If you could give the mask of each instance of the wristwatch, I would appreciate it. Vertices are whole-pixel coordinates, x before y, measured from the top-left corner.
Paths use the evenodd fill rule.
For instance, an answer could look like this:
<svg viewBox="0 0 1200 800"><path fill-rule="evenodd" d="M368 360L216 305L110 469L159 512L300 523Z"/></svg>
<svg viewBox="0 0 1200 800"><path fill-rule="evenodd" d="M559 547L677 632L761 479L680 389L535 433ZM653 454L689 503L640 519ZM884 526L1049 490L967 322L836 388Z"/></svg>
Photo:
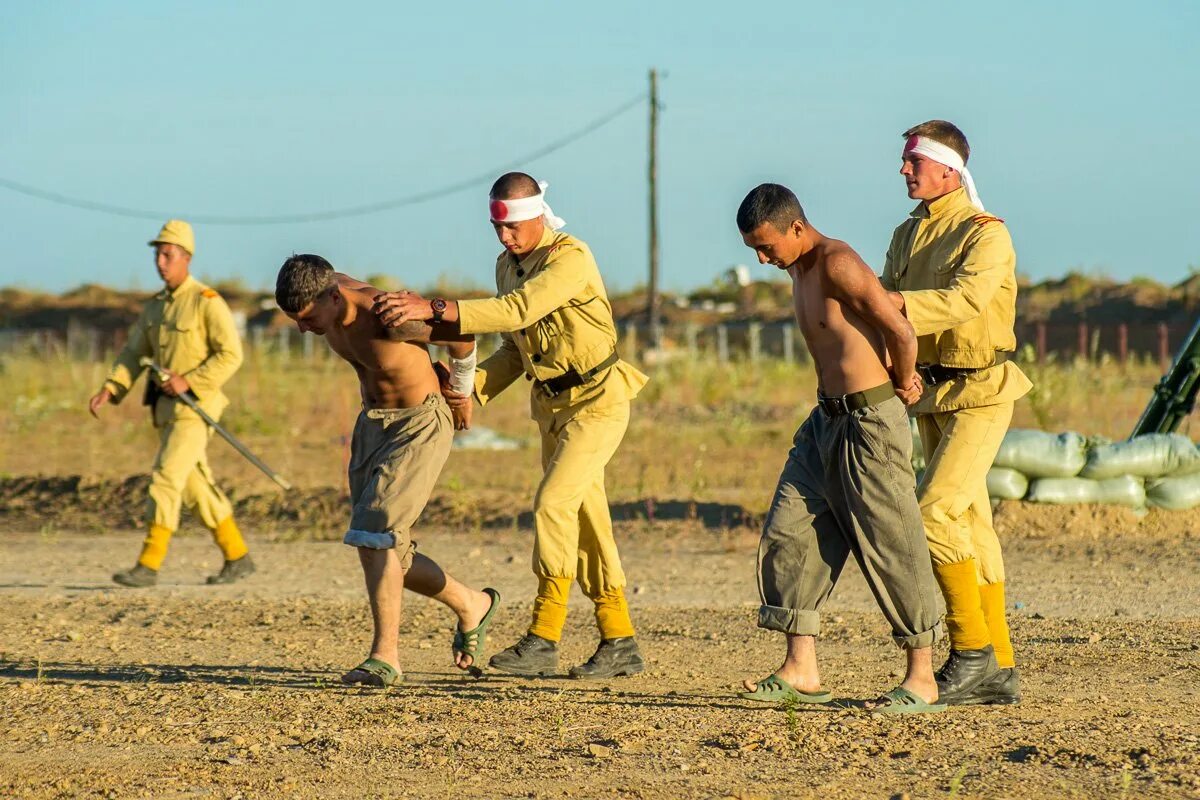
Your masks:
<svg viewBox="0 0 1200 800"><path fill-rule="evenodd" d="M440 324L443 320L443 316L447 308L447 301L441 297L436 297L430 300L430 306L433 314L432 321Z"/></svg>

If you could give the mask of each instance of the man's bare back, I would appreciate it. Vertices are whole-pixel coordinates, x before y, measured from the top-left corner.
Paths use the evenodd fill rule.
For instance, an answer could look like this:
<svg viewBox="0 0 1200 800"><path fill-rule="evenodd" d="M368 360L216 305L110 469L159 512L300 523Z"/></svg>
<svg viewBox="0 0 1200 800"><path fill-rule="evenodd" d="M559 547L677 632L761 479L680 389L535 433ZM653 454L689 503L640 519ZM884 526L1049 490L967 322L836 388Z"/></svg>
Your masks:
<svg viewBox="0 0 1200 800"><path fill-rule="evenodd" d="M873 273L849 245L840 240L824 239L787 270L792 277L794 307L797 321L816 366L820 392L826 396L837 396L861 391L891 381L886 365L886 345L881 329L867 323L844 299L846 282L861 283L878 282Z"/></svg>

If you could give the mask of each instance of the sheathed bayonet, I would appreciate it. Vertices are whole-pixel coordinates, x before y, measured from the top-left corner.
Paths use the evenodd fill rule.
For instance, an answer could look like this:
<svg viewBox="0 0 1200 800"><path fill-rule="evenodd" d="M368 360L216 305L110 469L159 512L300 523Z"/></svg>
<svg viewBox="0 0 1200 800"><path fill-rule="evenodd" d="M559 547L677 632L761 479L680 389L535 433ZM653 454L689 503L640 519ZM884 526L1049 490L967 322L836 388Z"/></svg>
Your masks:
<svg viewBox="0 0 1200 800"><path fill-rule="evenodd" d="M199 407L194 394L190 391L176 396L192 410L210 427L252 464L284 490L291 490L292 486L288 481L269 467L255 455L235 437L225 429L207 413ZM139 362L144 366L152 370L160 384L170 379L171 373L147 357L142 357Z"/></svg>

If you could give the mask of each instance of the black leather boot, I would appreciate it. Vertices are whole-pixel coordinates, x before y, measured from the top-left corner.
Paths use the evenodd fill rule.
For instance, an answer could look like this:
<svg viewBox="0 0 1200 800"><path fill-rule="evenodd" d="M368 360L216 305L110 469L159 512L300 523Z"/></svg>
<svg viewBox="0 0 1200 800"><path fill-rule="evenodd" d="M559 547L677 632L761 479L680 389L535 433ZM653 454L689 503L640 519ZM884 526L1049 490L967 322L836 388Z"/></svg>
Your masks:
<svg viewBox="0 0 1200 800"><path fill-rule="evenodd" d="M113 581L123 586L139 588L157 585L158 572L139 563L129 570L117 573L112 576Z"/></svg>
<svg viewBox="0 0 1200 800"><path fill-rule="evenodd" d="M225 561L222 570L216 575L209 576L206 583L211 585L232 583L247 577L257 570L248 553L237 560Z"/></svg>
<svg viewBox="0 0 1200 800"><path fill-rule="evenodd" d="M556 643L533 634L527 634L514 645L495 655L490 659L489 664L492 668L511 674L526 676L545 676L555 674L558 666L558 652Z"/></svg>
<svg viewBox="0 0 1200 800"><path fill-rule="evenodd" d="M954 705L962 704L980 685L994 678L1000 671L996 662L994 650L990 644L983 648L972 650L961 650L951 649L948 659L936 675L939 692L939 702Z"/></svg>
<svg viewBox="0 0 1200 800"><path fill-rule="evenodd" d="M980 704L987 705L1009 705L1019 703L1021 698L1020 692L1018 671L1014 668L1001 668L994 676L981 683L971 692L960 699L957 704L962 705Z"/></svg>
<svg viewBox="0 0 1200 800"><path fill-rule="evenodd" d="M569 671L570 677L597 679L632 675L644 671L645 665L634 636L609 639L602 639L595 653L585 664L574 667Z"/></svg>

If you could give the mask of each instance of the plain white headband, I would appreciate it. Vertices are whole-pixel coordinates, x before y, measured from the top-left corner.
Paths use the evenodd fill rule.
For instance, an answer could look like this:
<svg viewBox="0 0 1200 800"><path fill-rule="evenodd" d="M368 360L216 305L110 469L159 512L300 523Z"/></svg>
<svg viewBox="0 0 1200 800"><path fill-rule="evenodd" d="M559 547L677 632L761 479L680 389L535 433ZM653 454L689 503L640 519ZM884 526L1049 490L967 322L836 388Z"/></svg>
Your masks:
<svg viewBox="0 0 1200 800"><path fill-rule="evenodd" d="M919 136L912 136L907 140L903 154L915 153L955 170L960 173L963 186L966 191L969 201L981 211L985 210L977 191L972 177L961 156L951 148L927 137Z"/></svg>

